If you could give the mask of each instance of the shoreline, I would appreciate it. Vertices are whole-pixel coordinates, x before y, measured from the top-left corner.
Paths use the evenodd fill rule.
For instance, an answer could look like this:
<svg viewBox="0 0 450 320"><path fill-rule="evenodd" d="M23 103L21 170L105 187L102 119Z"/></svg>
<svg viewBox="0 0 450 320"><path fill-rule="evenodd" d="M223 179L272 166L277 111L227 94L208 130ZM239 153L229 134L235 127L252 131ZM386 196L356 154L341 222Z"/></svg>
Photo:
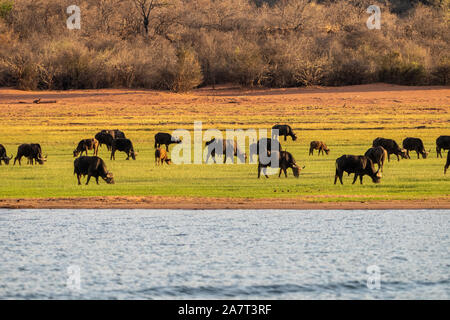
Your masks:
<svg viewBox="0 0 450 320"><path fill-rule="evenodd" d="M137 197L129 196L110 196L100 197L53 198L22 198L0 199L0 209L142 209L207 210L242 209L260 209L287 210L291 209L304 210L377 210L432 209L450 209L450 198L441 198L410 200L371 200L332 202L316 202L302 198L279 198L273 199L265 198L261 199L251 198L210 198L155 196L141 196Z"/></svg>

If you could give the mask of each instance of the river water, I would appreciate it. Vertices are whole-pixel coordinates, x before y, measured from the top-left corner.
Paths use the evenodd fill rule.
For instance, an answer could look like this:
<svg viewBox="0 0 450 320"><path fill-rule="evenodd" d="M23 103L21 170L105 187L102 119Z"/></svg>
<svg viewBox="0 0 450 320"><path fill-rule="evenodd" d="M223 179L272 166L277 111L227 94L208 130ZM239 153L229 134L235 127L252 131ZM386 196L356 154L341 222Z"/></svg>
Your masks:
<svg viewBox="0 0 450 320"><path fill-rule="evenodd" d="M12 210L0 209L0 299L450 299L450 210L339 211L285 210L210 210L199 211L183 210Z"/></svg>

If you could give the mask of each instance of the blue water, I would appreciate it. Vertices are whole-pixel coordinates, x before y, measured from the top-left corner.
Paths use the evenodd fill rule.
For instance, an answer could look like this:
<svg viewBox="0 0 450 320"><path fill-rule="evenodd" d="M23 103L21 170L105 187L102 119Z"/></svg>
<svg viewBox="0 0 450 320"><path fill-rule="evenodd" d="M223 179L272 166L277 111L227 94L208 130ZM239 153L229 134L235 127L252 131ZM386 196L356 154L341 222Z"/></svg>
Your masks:
<svg viewBox="0 0 450 320"><path fill-rule="evenodd" d="M450 294L450 210L356 211L221 210L213 211L165 210L8 210L0 209L0 299L238 299L448 299ZM368 277L375 277L367 272L369 265L379 269L375 279L367 285Z"/></svg>

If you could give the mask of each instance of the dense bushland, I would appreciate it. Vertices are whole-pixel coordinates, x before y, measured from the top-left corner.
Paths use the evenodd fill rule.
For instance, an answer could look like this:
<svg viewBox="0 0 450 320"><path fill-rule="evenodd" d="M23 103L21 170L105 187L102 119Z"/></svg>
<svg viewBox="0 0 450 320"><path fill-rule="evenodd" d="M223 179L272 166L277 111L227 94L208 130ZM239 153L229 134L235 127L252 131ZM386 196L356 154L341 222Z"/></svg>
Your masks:
<svg viewBox="0 0 450 320"><path fill-rule="evenodd" d="M449 0L423 1L343 1L283 0L263 1L231 0L78 0L81 11L81 30L70 30L65 26L68 15L65 10L74 1L26 0L0 0L0 85L28 89L70 89L75 88L136 87L186 91L198 86L232 83L248 86L287 87L292 86L361 84L380 81L408 85L440 84L448 86L450 77L449 22ZM369 14L365 11L371 3L378 3L382 9L382 30L369 30L366 25Z"/></svg>

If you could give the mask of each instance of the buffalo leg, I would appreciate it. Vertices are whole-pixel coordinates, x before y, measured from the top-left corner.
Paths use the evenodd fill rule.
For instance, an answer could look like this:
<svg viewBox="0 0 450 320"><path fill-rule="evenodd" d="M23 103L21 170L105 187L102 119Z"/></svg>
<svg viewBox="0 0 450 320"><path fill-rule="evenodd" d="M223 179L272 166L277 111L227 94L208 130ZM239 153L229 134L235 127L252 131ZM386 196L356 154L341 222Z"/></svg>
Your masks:
<svg viewBox="0 0 450 320"><path fill-rule="evenodd" d="M88 174L86 185L88 185L90 180L91 176L92 175Z"/></svg>
<svg viewBox="0 0 450 320"><path fill-rule="evenodd" d="M77 174L78 185L81 185L81 183L80 179L81 175L79 174Z"/></svg>
<svg viewBox="0 0 450 320"><path fill-rule="evenodd" d="M261 170L261 166L259 163L258 165L258 180L260 177Z"/></svg>
<svg viewBox="0 0 450 320"><path fill-rule="evenodd" d="M419 158L420 160L419 151L416 150L418 160Z"/></svg>
<svg viewBox="0 0 450 320"><path fill-rule="evenodd" d="M283 169L286 179L287 177L287 168L284 167Z"/></svg>
<svg viewBox="0 0 450 320"><path fill-rule="evenodd" d="M352 183L352 184L356 184L355 183L358 177L358 175L359 174L355 173L354 179Z"/></svg>
<svg viewBox="0 0 450 320"><path fill-rule="evenodd" d="M166 146L166 151L170 151L168 150L169 146L168 144L164 145Z"/></svg>
<svg viewBox="0 0 450 320"><path fill-rule="evenodd" d="M310 157L313 153L313 148L310 148L309 153Z"/></svg>
<svg viewBox="0 0 450 320"><path fill-rule="evenodd" d="M343 184L343 178L342 180L343 172L338 170L339 169L336 169L335 178L334 184L336 184L338 177L339 179L341 184Z"/></svg>
<svg viewBox="0 0 450 320"><path fill-rule="evenodd" d="M99 177L98 176L94 177L96 178L96 183L98 186L99 182Z"/></svg>
<svg viewBox="0 0 450 320"><path fill-rule="evenodd" d="M360 177L360 184L363 184L363 175L358 176Z"/></svg>
<svg viewBox="0 0 450 320"><path fill-rule="evenodd" d="M115 160L115 150L114 148L111 152L110 160Z"/></svg>
<svg viewBox="0 0 450 320"><path fill-rule="evenodd" d="M388 162L390 162L390 153L388 153Z"/></svg>
<svg viewBox="0 0 450 320"><path fill-rule="evenodd" d="M441 150L438 146L436 149L437 154L437 158L441 157L442 158Z"/></svg>

